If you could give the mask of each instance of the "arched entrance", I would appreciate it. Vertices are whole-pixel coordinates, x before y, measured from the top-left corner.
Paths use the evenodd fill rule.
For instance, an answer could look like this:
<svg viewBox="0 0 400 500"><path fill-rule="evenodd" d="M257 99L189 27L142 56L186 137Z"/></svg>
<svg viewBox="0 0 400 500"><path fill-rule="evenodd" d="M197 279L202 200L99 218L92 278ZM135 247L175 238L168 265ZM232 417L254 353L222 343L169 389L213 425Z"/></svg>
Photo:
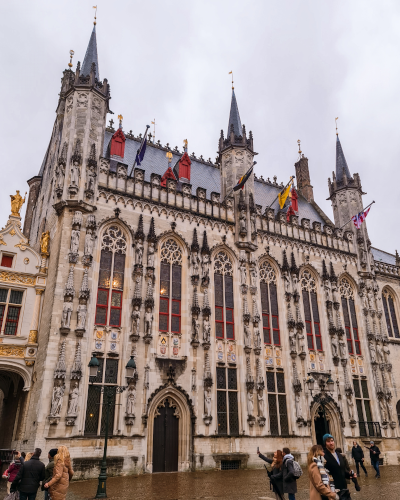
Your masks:
<svg viewBox="0 0 400 500"><path fill-rule="evenodd" d="M325 422L322 409L320 407L319 409L316 413L314 421L314 425L316 438L315 442L318 444L323 445L323 439L324 434L329 433L330 433L330 428L329 421L328 419L326 423L328 431L326 429Z"/></svg>
<svg viewBox="0 0 400 500"><path fill-rule="evenodd" d="M336 402L333 399L325 404L325 413L328 429L328 433L332 434L335 440L337 447L343 447L343 440L342 425L341 425L343 418L342 413ZM312 440L313 444L322 444L322 437L326 432L322 406L321 403L313 402L311 408L311 420L313 423L311 430L312 434Z"/></svg>
<svg viewBox="0 0 400 500"><path fill-rule="evenodd" d="M178 471L178 453L179 431L179 420L177 415L175 414L176 408L172 399L167 397L158 407L154 417L153 440L153 472L173 472Z"/></svg>
<svg viewBox="0 0 400 500"><path fill-rule="evenodd" d="M0 449L9 449L15 439L18 439L18 435L23 421L25 405L27 397L27 393L23 391L24 385L24 381L21 376L10 371L3 371L0 367Z"/></svg>

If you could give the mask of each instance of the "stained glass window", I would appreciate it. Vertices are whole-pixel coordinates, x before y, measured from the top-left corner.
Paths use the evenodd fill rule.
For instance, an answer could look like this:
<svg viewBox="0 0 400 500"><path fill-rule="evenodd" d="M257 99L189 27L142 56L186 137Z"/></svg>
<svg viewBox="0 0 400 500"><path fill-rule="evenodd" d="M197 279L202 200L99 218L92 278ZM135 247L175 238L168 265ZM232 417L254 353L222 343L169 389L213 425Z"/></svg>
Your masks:
<svg viewBox="0 0 400 500"><path fill-rule="evenodd" d="M321 330L317 294L317 289L315 279L308 270L305 270L300 278L300 282L302 290L302 295L305 318L305 323L307 338L307 343L309 350L316 350L321 351L323 350Z"/></svg>
<svg viewBox="0 0 400 500"><path fill-rule="evenodd" d="M172 239L168 239L163 244L161 248L160 285L160 299L159 322L159 330L167 332L181 333L181 298L182 288L181 284L182 274L182 253L180 248L176 241Z"/></svg>
<svg viewBox="0 0 400 500"><path fill-rule="evenodd" d="M266 261L260 265L260 284L262 311L263 335L265 344L269 344L280 345L280 340L279 317L276 282L276 273L269 262Z"/></svg>
<svg viewBox="0 0 400 500"><path fill-rule="evenodd" d="M234 319L234 304L233 275L233 270L231 262L227 254L221 251L217 255L214 260L214 283L215 305L215 324L216 338L225 338L233 340L235 338Z"/></svg>
<svg viewBox="0 0 400 500"><path fill-rule="evenodd" d="M355 306L354 299L354 293L350 283L344 278L340 281L339 289L341 296L341 300L347 344L349 354L354 354L361 355L361 350Z"/></svg>

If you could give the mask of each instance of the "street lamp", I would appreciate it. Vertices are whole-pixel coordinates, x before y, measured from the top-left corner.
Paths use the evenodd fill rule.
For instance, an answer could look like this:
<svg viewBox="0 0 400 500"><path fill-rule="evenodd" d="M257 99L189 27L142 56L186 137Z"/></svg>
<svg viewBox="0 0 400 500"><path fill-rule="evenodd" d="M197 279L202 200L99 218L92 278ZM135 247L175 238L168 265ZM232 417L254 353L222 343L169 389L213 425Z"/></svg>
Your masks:
<svg viewBox="0 0 400 500"><path fill-rule="evenodd" d="M325 430L325 434L329 433L328 425L326 415L325 407L329 402L333 400L332 395L327 393L332 393L334 389L334 382L330 375L324 374L320 374L320 377L318 381L320 392L313 396L313 392L315 384L315 381L310 372L306 381L306 383L314 401L321 406L323 414L324 424ZM329 376L327 380L325 380L325 376Z"/></svg>
<svg viewBox="0 0 400 500"><path fill-rule="evenodd" d="M100 473L98 477L98 486L95 498L107 498L106 490L107 472L107 449L109 425L109 416L111 407L115 405L115 395L121 393L128 387L122 386L94 385L104 396L102 405L106 407L106 413L105 432L103 457L100 468ZM99 361L95 355L93 355L88 366L90 371L89 378L90 383L93 384L94 380L97 375L100 364ZM136 369L136 363L132 356L131 357L126 366L127 377L130 378L134 376Z"/></svg>

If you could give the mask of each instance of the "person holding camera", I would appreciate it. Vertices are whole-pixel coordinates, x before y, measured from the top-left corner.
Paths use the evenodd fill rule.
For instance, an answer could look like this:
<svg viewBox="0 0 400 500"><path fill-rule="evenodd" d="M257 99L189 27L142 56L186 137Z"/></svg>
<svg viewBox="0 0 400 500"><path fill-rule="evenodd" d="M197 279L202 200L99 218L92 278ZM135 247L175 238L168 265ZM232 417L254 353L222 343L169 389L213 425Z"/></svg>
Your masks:
<svg viewBox="0 0 400 500"><path fill-rule="evenodd" d="M323 437L324 450L326 463L325 464L326 468L332 476L336 488L340 490L339 497L341 499L350 499L350 493L348 489L346 479L356 478L357 474L352 471L349 473L346 469L345 462L342 455L336 452L336 447L334 439L331 434L325 434Z"/></svg>

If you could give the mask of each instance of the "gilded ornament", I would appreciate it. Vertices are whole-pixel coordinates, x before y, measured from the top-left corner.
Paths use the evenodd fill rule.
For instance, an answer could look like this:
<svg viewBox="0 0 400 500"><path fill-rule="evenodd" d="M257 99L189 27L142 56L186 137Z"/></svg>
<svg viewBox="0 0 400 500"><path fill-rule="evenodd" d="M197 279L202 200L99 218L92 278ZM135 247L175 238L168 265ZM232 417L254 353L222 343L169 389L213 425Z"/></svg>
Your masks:
<svg viewBox="0 0 400 500"><path fill-rule="evenodd" d="M11 215L14 216L20 217L20 211L25 201L25 198L22 198L18 190L17 190L15 195L10 195L11 201Z"/></svg>
<svg viewBox="0 0 400 500"><path fill-rule="evenodd" d="M6 245L4 246L8 245L6 243L3 239L3 235L0 234L0 245Z"/></svg>
<svg viewBox="0 0 400 500"><path fill-rule="evenodd" d="M12 230L10 232L11 236L14 236L16 233L15 229L13 227Z"/></svg>
<svg viewBox="0 0 400 500"><path fill-rule="evenodd" d="M30 261L29 258L25 258L24 260L24 264L26 265L29 264Z"/></svg>
<svg viewBox="0 0 400 500"><path fill-rule="evenodd" d="M42 295L44 293L44 289L36 289L36 295Z"/></svg>
<svg viewBox="0 0 400 500"><path fill-rule="evenodd" d="M30 367L34 365L35 361L36 360L25 360L25 362L26 366Z"/></svg>
<svg viewBox="0 0 400 500"><path fill-rule="evenodd" d="M41 251L42 254L48 254L49 250L50 236L49 231L46 231L42 233L40 241Z"/></svg>
<svg viewBox="0 0 400 500"><path fill-rule="evenodd" d="M10 357L14 357L23 358L24 356L24 352L25 348L24 347L5 345L0 345L0 356Z"/></svg>
<svg viewBox="0 0 400 500"><path fill-rule="evenodd" d="M38 335L38 331L36 330L30 330L29 336L28 339L28 343L37 343Z"/></svg>
<svg viewBox="0 0 400 500"><path fill-rule="evenodd" d="M12 283L17 283L32 286L35 284L35 277L34 277L30 275L23 275L23 274L4 271L0 271L0 281L2 281Z"/></svg>

